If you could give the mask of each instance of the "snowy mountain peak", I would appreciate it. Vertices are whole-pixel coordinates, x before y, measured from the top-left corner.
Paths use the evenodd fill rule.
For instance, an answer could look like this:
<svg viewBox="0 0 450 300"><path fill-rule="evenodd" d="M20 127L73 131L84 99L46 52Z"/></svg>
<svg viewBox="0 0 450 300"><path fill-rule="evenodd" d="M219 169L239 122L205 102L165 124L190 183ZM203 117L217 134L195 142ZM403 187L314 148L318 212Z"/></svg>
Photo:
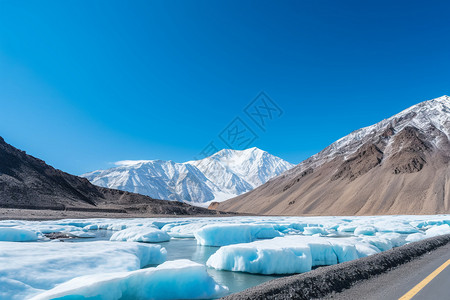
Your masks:
<svg viewBox="0 0 450 300"><path fill-rule="evenodd" d="M254 148L250 148L243 150L223 149L217 152L210 156L211 157L215 157L232 156L251 155L251 154L255 155L264 153L268 153L256 147L252 147Z"/></svg>
<svg viewBox="0 0 450 300"><path fill-rule="evenodd" d="M114 163L117 166L133 166L142 164L151 163L155 162L157 160L124 160L122 161L118 161Z"/></svg>
<svg viewBox="0 0 450 300"><path fill-rule="evenodd" d="M96 185L139 193L160 199L183 201L198 203L208 203L212 201L223 201L251 190L289 169L295 166L258 148L254 147L244 150L223 149L204 159L182 163L177 163L172 161L152 160L127 160L116 162L116 167L105 170L99 170L81 175Z"/></svg>
<svg viewBox="0 0 450 300"><path fill-rule="evenodd" d="M436 98L433 100L440 101L450 101L450 97L447 95L443 95L443 96Z"/></svg>
<svg viewBox="0 0 450 300"><path fill-rule="evenodd" d="M381 121L373 125L356 130L344 137L338 140L323 150L304 161L288 173L294 173L300 170L304 170L317 167L325 163L342 154L349 155L357 151L360 147L368 142L375 142L380 136L384 132L389 129L395 134L400 132L407 127L412 127L428 133L429 142L435 147L439 147L443 137L450 138L450 97L446 95L440 97L425 101L412 106L389 118Z"/></svg>

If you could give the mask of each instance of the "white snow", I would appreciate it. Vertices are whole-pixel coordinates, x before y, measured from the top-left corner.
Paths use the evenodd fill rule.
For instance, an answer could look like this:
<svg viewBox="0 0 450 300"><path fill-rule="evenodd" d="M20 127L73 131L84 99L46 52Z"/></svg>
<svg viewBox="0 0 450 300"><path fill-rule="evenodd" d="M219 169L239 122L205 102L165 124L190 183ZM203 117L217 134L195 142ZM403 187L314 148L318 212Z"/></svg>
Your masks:
<svg viewBox="0 0 450 300"><path fill-rule="evenodd" d="M121 243L98 241L97 242L61 243L36 242L32 243L0 242L0 299L12 299L22 300L69 280L84 275L100 273L125 272L137 270L144 266L151 264L158 264L164 262L166 257L166 250L158 245L153 245L133 243Z"/></svg>
<svg viewBox="0 0 450 300"><path fill-rule="evenodd" d="M110 241L117 241L140 242L147 242L151 243L164 242L169 241L171 237L164 231L161 230L154 227L138 226L130 227L126 229L116 232L111 236Z"/></svg>
<svg viewBox="0 0 450 300"><path fill-rule="evenodd" d="M222 246L226 245L251 242L260 239L270 239L276 237L283 236L280 232L274 229L274 226L270 225L248 224L218 224L216 225L208 225L200 229L195 232L195 237L199 245L214 246Z"/></svg>
<svg viewBox="0 0 450 300"><path fill-rule="evenodd" d="M22 242L36 241L38 238L38 236L36 232L24 229L6 227L2 228L0 226L0 241Z"/></svg>
<svg viewBox="0 0 450 300"><path fill-rule="evenodd" d="M139 300L152 299L207 299L218 298L226 292L227 288L216 283L208 274L204 266L188 260L177 260L164 263L155 268L144 269L130 272L99 274L85 276L75 278L35 297L31 300L70 299L102 299L106 300L131 299Z"/></svg>
<svg viewBox="0 0 450 300"><path fill-rule="evenodd" d="M249 191L266 182L270 179L295 166L258 148L251 148L246 150L232 150L224 149L204 159L182 163L176 163L172 161L152 160L125 161L117 162L116 167L105 170L100 170L81 175L96 185L139 193L158 199L182 201L203 206L213 201L223 201Z"/></svg>

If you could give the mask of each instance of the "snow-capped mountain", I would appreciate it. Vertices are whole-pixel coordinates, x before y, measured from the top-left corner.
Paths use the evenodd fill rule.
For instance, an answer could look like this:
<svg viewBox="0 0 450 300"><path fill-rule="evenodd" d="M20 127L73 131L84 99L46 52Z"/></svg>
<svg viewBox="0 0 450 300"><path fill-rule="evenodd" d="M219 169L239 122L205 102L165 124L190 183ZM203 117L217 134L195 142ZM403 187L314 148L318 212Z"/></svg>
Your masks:
<svg viewBox="0 0 450 300"><path fill-rule="evenodd" d="M312 156L288 171L246 194L213 206L220 210L262 214L320 214L324 215L383 214L433 214L450 212L450 195L449 191L450 181L450 146L450 97L444 96L419 103L389 118L367 127L357 130L338 140L320 152Z"/></svg>
<svg viewBox="0 0 450 300"><path fill-rule="evenodd" d="M385 131L399 132L406 127L413 127L425 132L435 133L428 136L429 141L433 143L435 147L439 147L441 143L446 141L450 136L450 97L446 95L422 102L404 110L401 112L387 119L381 121L373 125L359 129L338 140L323 150L304 161L287 173L294 173L312 167L317 167L331 160L340 155L350 155L358 150L364 144L372 140Z"/></svg>
<svg viewBox="0 0 450 300"><path fill-rule="evenodd" d="M176 163L172 161L153 160L131 161L121 161L116 163L116 167L105 170L99 170L81 175L89 180L95 185L138 193L158 199L181 201L201 204L213 201L219 202L247 192L264 183L271 178L295 166L279 158L257 148L251 148L246 150L236 150L224 149L204 159L182 163Z"/></svg>

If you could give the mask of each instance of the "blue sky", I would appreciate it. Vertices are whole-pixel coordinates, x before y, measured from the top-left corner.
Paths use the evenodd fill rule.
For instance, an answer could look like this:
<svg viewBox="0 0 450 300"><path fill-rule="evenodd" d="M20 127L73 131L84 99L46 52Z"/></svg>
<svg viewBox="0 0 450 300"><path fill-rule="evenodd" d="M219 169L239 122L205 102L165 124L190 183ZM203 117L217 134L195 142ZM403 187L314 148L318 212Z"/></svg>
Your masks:
<svg viewBox="0 0 450 300"><path fill-rule="evenodd" d="M217 136L238 116L258 137L248 146L256 146L296 164L354 130L380 121L418 102L450 93L450 3L446 1L185 1L0 1L0 134L8 142L62 170L76 174L111 166L111 162L127 159L169 159L180 162L193 159L213 140L218 148L226 147ZM245 114L244 109L261 91L265 91L284 113L267 121L263 131Z"/></svg>

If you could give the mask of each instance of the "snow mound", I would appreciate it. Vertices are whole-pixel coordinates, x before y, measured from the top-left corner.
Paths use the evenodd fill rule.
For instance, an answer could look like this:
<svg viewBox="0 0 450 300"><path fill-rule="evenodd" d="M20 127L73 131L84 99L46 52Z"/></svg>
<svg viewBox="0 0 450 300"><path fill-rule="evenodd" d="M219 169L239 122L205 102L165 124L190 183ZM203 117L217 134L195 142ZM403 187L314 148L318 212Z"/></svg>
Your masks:
<svg viewBox="0 0 450 300"><path fill-rule="evenodd" d="M111 236L110 241L118 241L139 242L148 242L153 243L164 242L169 241L171 237L164 231L153 227L135 226L137 227L132 227L116 232Z"/></svg>
<svg viewBox="0 0 450 300"><path fill-rule="evenodd" d="M39 238L36 232L30 230L17 228L9 227L0 227L0 241L19 242L26 242L35 241Z"/></svg>
<svg viewBox="0 0 450 300"><path fill-rule="evenodd" d="M42 292L53 288L57 285L77 277L97 273L127 272L139 269L150 264L158 264L164 262L166 257L166 250L158 245L131 243L101 242L60 243L39 242L28 243L0 242L0 299L23 300Z"/></svg>
<svg viewBox="0 0 450 300"><path fill-rule="evenodd" d="M216 253L211 256L207 262L208 266L220 270L236 271L260 274L288 274L301 273L310 271L313 266L328 265L344 262L374 254L380 252L378 248L366 242L352 238L344 238L338 239L318 237L294 236L288 237L281 237L270 240L251 242L253 243L231 245L220 248Z"/></svg>
<svg viewBox="0 0 450 300"><path fill-rule="evenodd" d="M281 236L283 235L279 231L275 230L273 225L243 224L217 224L215 225L209 225L202 228L195 232L195 237L198 244L210 246L222 246L241 243L246 243L254 241L258 239L269 239Z"/></svg>
<svg viewBox="0 0 450 300"><path fill-rule="evenodd" d="M128 272L90 275L73 279L35 297L31 300L68 299L106 299L110 300L123 299L134 299L138 300L151 299L205 299L218 298L224 295L229 289L216 283L208 274L204 266L188 260L177 260L164 263L157 267Z"/></svg>
<svg viewBox="0 0 450 300"><path fill-rule="evenodd" d="M429 229L427 229L425 233L427 238L436 236L441 235L450 234L450 226L447 224L443 224L445 225L441 225L433 227Z"/></svg>

